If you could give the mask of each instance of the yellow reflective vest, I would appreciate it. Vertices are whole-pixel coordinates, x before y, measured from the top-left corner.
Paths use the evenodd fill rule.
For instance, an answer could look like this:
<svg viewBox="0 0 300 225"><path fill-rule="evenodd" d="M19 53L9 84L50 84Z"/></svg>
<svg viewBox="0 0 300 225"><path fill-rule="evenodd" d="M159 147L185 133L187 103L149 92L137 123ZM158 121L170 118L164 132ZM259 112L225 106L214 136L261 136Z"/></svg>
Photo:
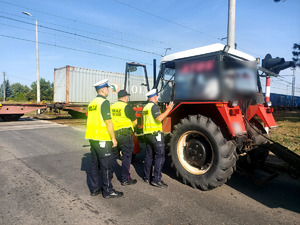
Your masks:
<svg viewBox="0 0 300 225"><path fill-rule="evenodd" d="M132 121L128 118L126 117L125 112L125 108L127 105L127 103L120 101L118 101L111 106L111 115L114 128L115 131L120 129L127 128L133 128Z"/></svg>
<svg viewBox="0 0 300 225"><path fill-rule="evenodd" d="M111 141L111 138L108 132L105 121L104 120L101 113L101 107L103 103L106 99L105 99L101 97L97 97L89 104L88 109L88 115L86 133L84 138L89 139L101 141Z"/></svg>
<svg viewBox="0 0 300 225"><path fill-rule="evenodd" d="M153 116L152 111L153 110L151 110L154 104L155 103L149 102L143 109L143 113L142 111L143 117L143 133L146 134L150 134L154 132L162 131L162 123L157 121Z"/></svg>

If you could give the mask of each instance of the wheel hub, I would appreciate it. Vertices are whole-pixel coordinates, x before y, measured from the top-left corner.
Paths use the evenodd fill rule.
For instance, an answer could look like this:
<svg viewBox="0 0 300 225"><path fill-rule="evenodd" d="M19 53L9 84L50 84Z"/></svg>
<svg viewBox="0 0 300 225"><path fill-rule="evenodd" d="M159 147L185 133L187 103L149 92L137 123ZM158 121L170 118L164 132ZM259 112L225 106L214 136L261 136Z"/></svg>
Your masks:
<svg viewBox="0 0 300 225"><path fill-rule="evenodd" d="M206 162L206 153L204 145L199 141L195 139L192 139L188 141L187 144L184 149L187 160L192 165L194 165L198 167L202 167Z"/></svg>

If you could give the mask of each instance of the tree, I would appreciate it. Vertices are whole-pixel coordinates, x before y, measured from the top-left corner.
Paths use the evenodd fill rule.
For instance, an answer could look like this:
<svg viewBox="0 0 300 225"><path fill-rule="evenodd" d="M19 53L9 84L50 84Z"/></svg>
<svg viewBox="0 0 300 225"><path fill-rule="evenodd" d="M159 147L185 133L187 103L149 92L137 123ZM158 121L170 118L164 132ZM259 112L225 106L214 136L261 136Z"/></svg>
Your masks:
<svg viewBox="0 0 300 225"><path fill-rule="evenodd" d="M15 83L11 85L12 93L12 97L14 97L18 95L19 94L24 94L29 92L30 90L30 88L28 86L20 84L21 83Z"/></svg>
<svg viewBox="0 0 300 225"><path fill-rule="evenodd" d="M295 66L300 67L300 42L299 44L295 43L293 46L293 50L295 51L292 52L293 56L292 60L294 61L295 65Z"/></svg>
<svg viewBox="0 0 300 225"><path fill-rule="evenodd" d="M53 99L53 83L50 83L50 81L47 81L43 78L41 78L40 81L40 89L41 101L45 100L46 101L52 101ZM31 91L26 94L25 94L29 101L30 100L36 100L37 98L37 86L36 82L33 82L31 85Z"/></svg>
<svg viewBox="0 0 300 225"><path fill-rule="evenodd" d="M9 80L5 80L5 94L6 98L11 97L12 95L12 91L11 86ZM3 84L2 84L0 89L1 97L3 97Z"/></svg>

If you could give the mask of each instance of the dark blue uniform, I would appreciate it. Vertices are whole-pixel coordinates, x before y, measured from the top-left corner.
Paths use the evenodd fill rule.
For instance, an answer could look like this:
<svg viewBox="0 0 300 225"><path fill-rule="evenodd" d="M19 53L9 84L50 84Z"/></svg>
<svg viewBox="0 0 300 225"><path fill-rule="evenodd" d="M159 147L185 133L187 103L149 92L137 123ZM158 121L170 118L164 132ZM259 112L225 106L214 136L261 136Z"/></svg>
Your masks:
<svg viewBox="0 0 300 225"><path fill-rule="evenodd" d="M163 134L161 134L161 141L157 141L156 139L156 135L148 134L146 136L145 134L146 144L146 154L144 166L144 180L150 180L151 171L152 167L153 159L154 161L154 166L153 181L156 182L160 182L162 177L162 170L165 160L165 146Z"/></svg>
<svg viewBox="0 0 300 225"><path fill-rule="evenodd" d="M132 129L130 128L124 128L126 129L122 129L115 131L116 139L118 143L118 150L123 152L122 153L122 163L121 182L123 183L130 180L131 179L130 174L130 167L132 156L134 145L132 135ZM135 113L135 112L131 106L127 105L125 108L125 116L132 121L134 121L137 119Z"/></svg>
<svg viewBox="0 0 300 225"><path fill-rule="evenodd" d="M160 132L156 132L152 134L145 134L146 146L146 154L144 166L144 180L146 181L150 181L153 161L154 159L154 166L153 181L156 182L161 182L162 173L162 169L165 161L165 148L164 137L162 133ZM151 109L153 117L156 119L160 114L158 106L155 103ZM161 142L156 139L157 135L161 135Z"/></svg>
<svg viewBox="0 0 300 225"><path fill-rule="evenodd" d="M99 145L99 141L89 140L91 147L91 154L90 175L91 193L97 192L101 189L100 178L100 174L102 179L102 193L104 197L108 195L113 192L113 187L111 183L111 179L112 179L117 156L117 150L112 148L112 141L106 141L104 147ZM110 105L108 100L103 103L101 109L101 115L104 120L111 120L110 111ZM101 95L96 96L99 97L106 98Z"/></svg>

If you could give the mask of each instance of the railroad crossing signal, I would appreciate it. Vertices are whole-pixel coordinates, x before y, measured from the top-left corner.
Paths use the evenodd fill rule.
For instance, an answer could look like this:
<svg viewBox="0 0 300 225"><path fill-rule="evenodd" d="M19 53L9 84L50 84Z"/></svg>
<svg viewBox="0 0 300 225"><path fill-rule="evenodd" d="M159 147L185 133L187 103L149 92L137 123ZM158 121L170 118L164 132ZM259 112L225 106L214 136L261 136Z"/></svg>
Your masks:
<svg viewBox="0 0 300 225"><path fill-rule="evenodd" d="M271 54L267 54L263 60L262 61L262 67L268 70L277 74L279 74L280 71L290 67L294 67L295 66L293 61L285 61L285 59L283 58L275 57L277 58L272 58Z"/></svg>

